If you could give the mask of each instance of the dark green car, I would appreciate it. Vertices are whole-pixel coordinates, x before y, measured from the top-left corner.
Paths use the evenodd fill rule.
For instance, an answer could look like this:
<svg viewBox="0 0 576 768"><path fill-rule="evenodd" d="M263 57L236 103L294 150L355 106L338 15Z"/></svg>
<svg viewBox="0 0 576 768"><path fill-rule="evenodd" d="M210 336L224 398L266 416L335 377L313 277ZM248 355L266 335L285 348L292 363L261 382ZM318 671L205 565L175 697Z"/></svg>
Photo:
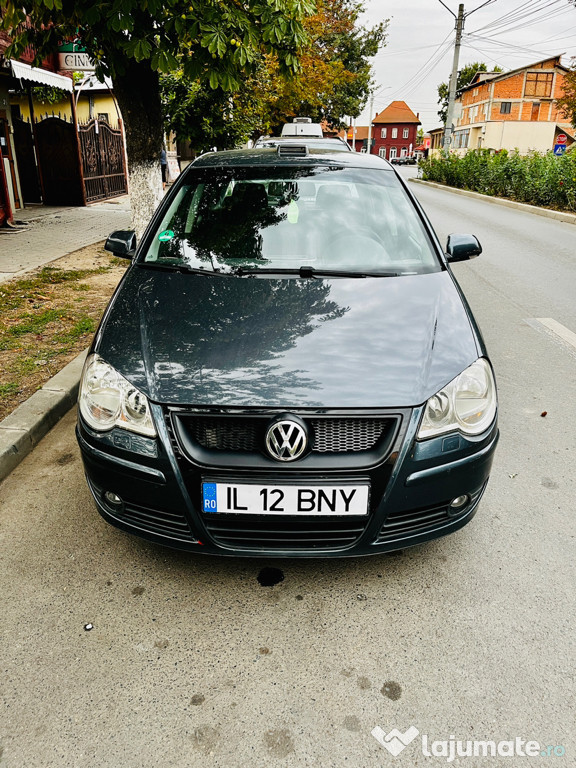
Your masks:
<svg viewBox="0 0 576 768"><path fill-rule="evenodd" d="M113 232L106 247L133 260L107 309L87 359L81 385L77 434L90 488L102 517L118 527L159 543L196 552L252 556L346 556L372 554L415 545L459 529L473 517L486 485L498 437L496 386L483 341L448 264L481 253L474 236L451 235L444 254L422 210L390 164L377 157L282 142L279 147L207 154L188 167L156 212L137 250L133 232Z"/></svg>

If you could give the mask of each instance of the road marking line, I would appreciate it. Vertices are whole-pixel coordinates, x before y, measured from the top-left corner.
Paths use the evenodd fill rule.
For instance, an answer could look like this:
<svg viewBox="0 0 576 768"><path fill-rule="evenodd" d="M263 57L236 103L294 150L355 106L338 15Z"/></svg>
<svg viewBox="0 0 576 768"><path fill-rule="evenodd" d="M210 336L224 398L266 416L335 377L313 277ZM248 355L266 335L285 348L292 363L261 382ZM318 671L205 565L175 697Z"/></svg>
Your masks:
<svg viewBox="0 0 576 768"><path fill-rule="evenodd" d="M529 318L524 321L536 330L546 333L555 341L564 347L571 355L575 355L576 351L576 334L565 326L552 318Z"/></svg>
<svg viewBox="0 0 576 768"><path fill-rule="evenodd" d="M558 336L565 342L576 348L576 333L575 333L557 321L552 318L536 318L534 319Z"/></svg>

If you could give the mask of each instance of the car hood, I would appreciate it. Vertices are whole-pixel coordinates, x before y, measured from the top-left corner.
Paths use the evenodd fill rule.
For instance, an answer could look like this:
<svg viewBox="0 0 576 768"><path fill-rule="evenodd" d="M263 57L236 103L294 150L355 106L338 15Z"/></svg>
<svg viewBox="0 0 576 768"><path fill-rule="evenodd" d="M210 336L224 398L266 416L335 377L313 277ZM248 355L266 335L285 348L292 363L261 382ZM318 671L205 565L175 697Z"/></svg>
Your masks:
<svg viewBox="0 0 576 768"><path fill-rule="evenodd" d="M109 308L95 341L95 350L155 402L179 405L255 406L276 408L319 407L401 407L421 404L478 358L478 342L466 307L449 271L389 278L354 278L318 279L209 276L159 271L134 266L129 272Z"/></svg>

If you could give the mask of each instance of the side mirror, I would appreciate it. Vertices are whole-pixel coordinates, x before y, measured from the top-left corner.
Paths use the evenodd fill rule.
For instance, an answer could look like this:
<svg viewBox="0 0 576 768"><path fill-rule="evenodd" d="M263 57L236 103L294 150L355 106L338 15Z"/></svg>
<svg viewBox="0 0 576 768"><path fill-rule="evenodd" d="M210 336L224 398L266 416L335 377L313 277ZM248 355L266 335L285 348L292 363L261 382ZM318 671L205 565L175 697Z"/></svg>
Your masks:
<svg viewBox="0 0 576 768"><path fill-rule="evenodd" d="M478 240L474 235L466 234L450 234L447 239L446 250L447 258L448 262L455 262L467 260L478 256L482 253L482 248Z"/></svg>
<svg viewBox="0 0 576 768"><path fill-rule="evenodd" d="M118 257L130 259L135 255L137 241L135 232L131 230L119 230L111 233L107 239L104 248Z"/></svg>

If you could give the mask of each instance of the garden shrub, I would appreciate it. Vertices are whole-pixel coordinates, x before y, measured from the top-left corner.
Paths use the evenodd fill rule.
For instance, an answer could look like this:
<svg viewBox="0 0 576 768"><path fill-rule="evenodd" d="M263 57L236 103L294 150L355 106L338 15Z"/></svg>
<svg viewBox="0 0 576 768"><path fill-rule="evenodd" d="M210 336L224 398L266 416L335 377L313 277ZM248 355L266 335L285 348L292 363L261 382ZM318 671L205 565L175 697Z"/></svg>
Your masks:
<svg viewBox="0 0 576 768"><path fill-rule="evenodd" d="M454 153L440 153L419 162L423 179L493 196L503 197L534 205L554 208L560 210L576 211L576 150L561 156L555 156L552 152L544 153L533 152L525 155L505 150L495 151L487 149L477 149L460 156Z"/></svg>

